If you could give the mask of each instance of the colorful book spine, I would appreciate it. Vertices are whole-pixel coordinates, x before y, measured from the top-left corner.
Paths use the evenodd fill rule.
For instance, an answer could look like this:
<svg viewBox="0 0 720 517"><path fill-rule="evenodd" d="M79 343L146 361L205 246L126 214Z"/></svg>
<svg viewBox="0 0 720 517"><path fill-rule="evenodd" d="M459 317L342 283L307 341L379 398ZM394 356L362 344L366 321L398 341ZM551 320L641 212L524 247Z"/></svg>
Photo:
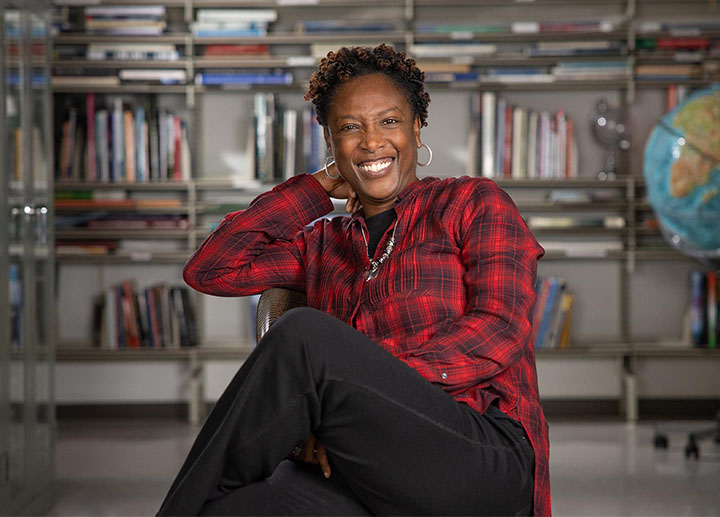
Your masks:
<svg viewBox="0 0 720 517"><path fill-rule="evenodd" d="M706 313L706 297L707 293L706 280L706 276L704 272L695 270L690 273L690 323L691 341L694 347L703 347L706 343Z"/></svg>

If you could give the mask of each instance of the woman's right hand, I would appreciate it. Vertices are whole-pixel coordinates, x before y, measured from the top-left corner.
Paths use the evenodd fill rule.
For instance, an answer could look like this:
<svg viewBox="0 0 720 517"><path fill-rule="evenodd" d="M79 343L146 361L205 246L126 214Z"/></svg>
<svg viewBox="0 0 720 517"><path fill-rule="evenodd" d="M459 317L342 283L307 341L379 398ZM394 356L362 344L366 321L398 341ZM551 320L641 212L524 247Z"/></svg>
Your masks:
<svg viewBox="0 0 720 517"><path fill-rule="evenodd" d="M345 209L350 215L363 207L356 193L352 187L340 174L334 162L332 162L328 167L330 174L339 176L335 179L331 178L326 173L324 168L311 174L317 181L319 181L330 197L338 199L346 199Z"/></svg>

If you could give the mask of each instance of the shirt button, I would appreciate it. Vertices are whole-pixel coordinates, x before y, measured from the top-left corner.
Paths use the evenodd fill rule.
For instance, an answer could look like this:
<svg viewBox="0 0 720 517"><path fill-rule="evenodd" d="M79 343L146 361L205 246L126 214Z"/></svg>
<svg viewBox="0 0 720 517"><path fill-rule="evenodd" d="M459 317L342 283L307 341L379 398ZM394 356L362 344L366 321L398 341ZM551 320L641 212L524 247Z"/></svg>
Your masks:
<svg viewBox="0 0 720 517"><path fill-rule="evenodd" d="M441 378L443 379L447 379L448 376L447 373L443 372L441 374Z"/></svg>

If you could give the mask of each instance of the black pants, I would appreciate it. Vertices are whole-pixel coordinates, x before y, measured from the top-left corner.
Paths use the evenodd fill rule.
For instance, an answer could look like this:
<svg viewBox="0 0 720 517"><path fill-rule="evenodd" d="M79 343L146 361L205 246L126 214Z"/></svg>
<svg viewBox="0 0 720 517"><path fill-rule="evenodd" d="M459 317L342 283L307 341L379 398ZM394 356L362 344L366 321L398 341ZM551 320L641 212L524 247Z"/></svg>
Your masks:
<svg viewBox="0 0 720 517"><path fill-rule="evenodd" d="M158 515L303 515L379 514L434 515L528 515L532 508L534 453L521 426L494 407L483 415L458 402L362 334L339 320L313 309L292 309L275 323L233 379L204 424ZM302 443L312 432L326 448L332 465L332 477L325 481L317 465L293 465L283 460L296 445Z"/></svg>

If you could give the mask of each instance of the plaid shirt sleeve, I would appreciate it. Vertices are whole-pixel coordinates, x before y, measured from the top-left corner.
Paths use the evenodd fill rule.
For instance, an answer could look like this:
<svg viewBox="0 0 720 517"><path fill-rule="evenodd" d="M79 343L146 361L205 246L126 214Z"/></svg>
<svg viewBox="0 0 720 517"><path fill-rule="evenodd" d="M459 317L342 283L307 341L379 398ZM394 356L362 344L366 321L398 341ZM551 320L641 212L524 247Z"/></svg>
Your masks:
<svg viewBox="0 0 720 517"><path fill-rule="evenodd" d="M462 243L461 258L466 270L464 281L467 291L468 308L461 317L446 322L407 362L426 376L452 393L457 393L490 380L517 362L527 353L532 329L531 312L535 302L535 287L537 260L544 253L521 218L513 202L505 192L493 185L489 188L486 183L475 189L462 215Z"/></svg>
<svg viewBox="0 0 720 517"><path fill-rule="evenodd" d="M293 178L254 199L248 209L228 214L217 228L203 243L184 266L183 275L185 282L196 290L208 294L222 296L241 296L259 293L268 288L281 286L305 291L305 268L303 260L306 230L302 231L307 224L331 211L333 206L328 195L318 181L308 175L301 175Z"/></svg>

